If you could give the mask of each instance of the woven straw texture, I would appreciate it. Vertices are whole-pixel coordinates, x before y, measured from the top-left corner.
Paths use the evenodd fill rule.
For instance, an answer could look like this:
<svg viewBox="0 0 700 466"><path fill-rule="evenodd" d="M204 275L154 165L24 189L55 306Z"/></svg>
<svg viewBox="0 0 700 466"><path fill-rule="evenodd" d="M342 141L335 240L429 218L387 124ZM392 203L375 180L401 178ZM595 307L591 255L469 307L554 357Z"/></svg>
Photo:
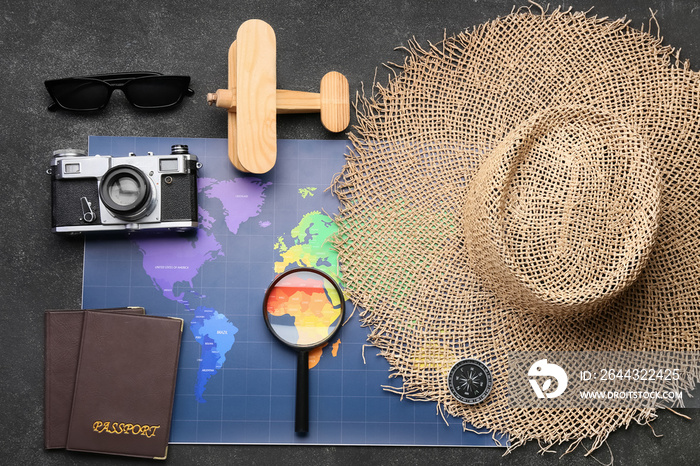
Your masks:
<svg viewBox="0 0 700 466"><path fill-rule="evenodd" d="M411 43L406 60L384 86L376 84L373 97L358 99L358 125L350 136L353 148L342 173L333 187L342 204L335 241L344 282L353 301L364 309L361 319L371 330L369 340L390 363L393 376L402 378L399 394L410 399L437 402L438 409L493 432L509 434L513 447L534 439L546 447L570 441L569 451L586 439L591 451L600 446L611 432L634 421L647 424L662 405L613 409L517 409L507 404L508 353L526 351L669 351L689 353L673 363L684 369L674 388L690 390L698 377L700 302L700 77L656 36L630 27L624 20L612 21L569 11L546 12L524 9L426 47ZM491 368L494 391L481 404L466 406L450 396L446 377L453 364L464 357L480 359Z"/></svg>

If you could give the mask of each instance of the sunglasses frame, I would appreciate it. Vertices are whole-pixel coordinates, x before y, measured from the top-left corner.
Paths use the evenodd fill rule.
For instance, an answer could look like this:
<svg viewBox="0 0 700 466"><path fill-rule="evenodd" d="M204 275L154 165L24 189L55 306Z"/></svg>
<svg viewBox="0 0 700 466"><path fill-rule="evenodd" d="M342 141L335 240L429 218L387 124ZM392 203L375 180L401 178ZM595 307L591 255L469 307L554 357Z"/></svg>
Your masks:
<svg viewBox="0 0 700 466"><path fill-rule="evenodd" d="M45 80L45 86L54 102L46 108L50 111L55 111L60 108L65 110L79 112L87 112L100 110L105 108L108 104L114 91L119 89L124 94L128 102L133 106L140 109L149 110L163 109L172 107L180 103L185 96L191 96L195 93L189 86L190 76L167 75L157 72L141 71L139 72L126 72L85 76L72 77L50 80ZM156 106L144 106L138 105L131 101L124 89L131 84L162 77L167 78L173 77L176 78L186 78L186 88L175 102L166 105ZM70 80L94 81L108 86L108 93L104 103L96 107L84 109L67 107L60 103L54 94L56 85Z"/></svg>

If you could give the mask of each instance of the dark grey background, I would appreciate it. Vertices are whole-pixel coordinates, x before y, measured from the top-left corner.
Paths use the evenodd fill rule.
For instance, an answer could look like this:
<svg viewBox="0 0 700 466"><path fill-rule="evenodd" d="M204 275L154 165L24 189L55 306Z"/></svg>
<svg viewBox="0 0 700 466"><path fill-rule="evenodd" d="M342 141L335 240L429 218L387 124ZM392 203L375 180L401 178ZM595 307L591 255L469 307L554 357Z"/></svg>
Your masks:
<svg viewBox="0 0 700 466"><path fill-rule="evenodd" d="M509 13L513 6L510 0L463 0L429 1L367 0L340 2L323 1L107 0L42 1L0 0L1 148L2 260L0 330L0 464L79 464L140 462L117 457L43 450L43 311L47 308L75 308L81 305L82 239L52 235L50 231L49 179L45 172L51 152L61 147L87 148L87 135L227 137L224 111L206 106L205 94L227 84L227 50L240 24L248 18L261 18L276 30L278 53L278 88L315 91L324 72L337 69L348 77L352 95L363 86L369 91L375 75L384 82L389 72L380 64L403 61L403 53L393 50L415 37L423 44ZM560 460L564 447L557 448L558 454L537 455L538 443L531 443L504 458L502 449L261 446L171 446L168 464L554 464L598 464L584 457L584 446ZM117 92L106 110L98 114L84 115L46 112L50 100L42 84L45 79L102 72L148 70L190 75L196 94L172 112L146 113L133 110ZM662 411L653 428L635 425L612 434L608 442L617 464L692 464L700 462L700 411L686 410L692 421ZM614 18L626 16L636 28L649 23L650 9L655 10L666 43L682 49L681 57L700 64L700 0L650 1L599 1L593 13ZM323 130L316 115L279 117L279 138L338 138ZM563 2L563 7L589 11L594 1ZM608 463L611 455L605 446L594 455Z"/></svg>

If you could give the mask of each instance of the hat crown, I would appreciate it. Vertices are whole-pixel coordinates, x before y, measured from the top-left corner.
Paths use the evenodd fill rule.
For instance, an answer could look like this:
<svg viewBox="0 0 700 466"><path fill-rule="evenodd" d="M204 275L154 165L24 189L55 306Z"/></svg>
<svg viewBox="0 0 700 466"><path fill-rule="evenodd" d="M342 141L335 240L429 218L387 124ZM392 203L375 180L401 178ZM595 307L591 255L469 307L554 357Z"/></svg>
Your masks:
<svg viewBox="0 0 700 466"><path fill-rule="evenodd" d="M476 273L482 277L487 288L508 304L524 310L564 315L595 309L622 291L635 280L646 263L658 228L659 202L659 173L643 139L620 118L605 110L582 106L551 107L534 115L511 131L486 158L469 184L464 213L466 247Z"/></svg>

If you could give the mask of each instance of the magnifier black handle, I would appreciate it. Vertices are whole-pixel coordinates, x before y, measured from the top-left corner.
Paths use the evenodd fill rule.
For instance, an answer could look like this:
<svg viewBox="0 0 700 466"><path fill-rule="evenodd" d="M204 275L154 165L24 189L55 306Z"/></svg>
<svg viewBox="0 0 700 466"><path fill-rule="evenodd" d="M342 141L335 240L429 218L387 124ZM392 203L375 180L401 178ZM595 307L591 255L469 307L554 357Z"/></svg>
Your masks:
<svg viewBox="0 0 700 466"><path fill-rule="evenodd" d="M309 355L308 351L298 351L297 370L296 403L295 412L295 433L307 433L309 424Z"/></svg>

